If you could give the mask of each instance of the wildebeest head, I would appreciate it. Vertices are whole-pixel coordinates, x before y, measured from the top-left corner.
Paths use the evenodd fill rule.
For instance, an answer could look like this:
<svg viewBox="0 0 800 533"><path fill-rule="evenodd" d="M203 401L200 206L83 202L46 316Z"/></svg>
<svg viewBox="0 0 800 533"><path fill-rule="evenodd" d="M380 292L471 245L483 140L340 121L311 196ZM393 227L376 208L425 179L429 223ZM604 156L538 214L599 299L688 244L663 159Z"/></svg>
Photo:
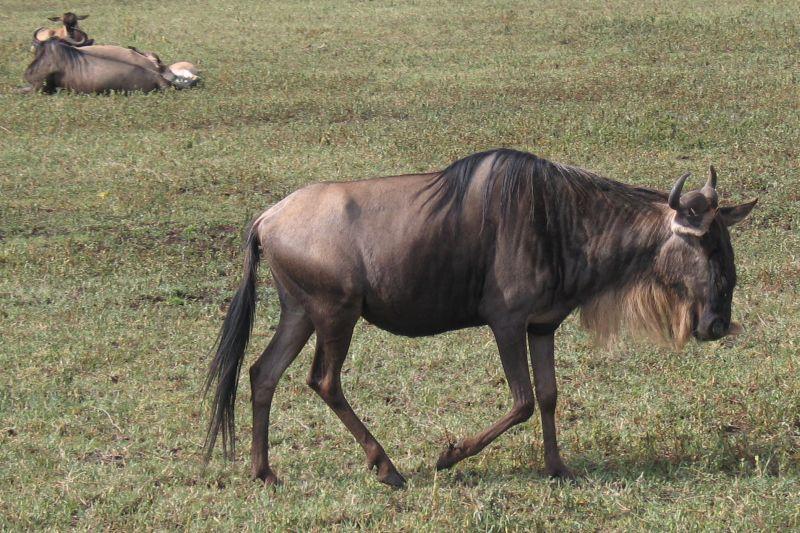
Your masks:
<svg viewBox="0 0 800 533"><path fill-rule="evenodd" d="M736 280L733 252L728 227L744 219L755 205L755 201L731 207L719 207L716 186L716 171L711 167L709 178L703 188L680 195L688 174L678 179L668 197L667 205L647 216L647 223L631 221L631 225L638 227L652 225L651 242L656 250L655 260L639 272L625 278L614 289L602 291L581 306L581 322L602 341L613 341L622 329L680 348L692 337L701 340L714 340L739 331L739 326L731 321L731 302Z"/></svg>
<svg viewBox="0 0 800 533"><path fill-rule="evenodd" d="M78 22L87 18L89 15L77 15L71 12L68 12L63 15L55 17L48 17L48 20L56 22L62 22L64 26L57 29L51 29L42 27L35 30L33 36L31 50L33 53L51 38L56 37L69 44L76 47L93 45L94 40L89 38L87 34L78 28Z"/></svg>
<svg viewBox="0 0 800 533"><path fill-rule="evenodd" d="M757 200L736 206L720 207L716 190L717 174L712 165L706 184L700 189L681 194L688 173L677 180L668 198L668 203L670 210L672 235L661 250L657 263L658 274L668 281L669 286L680 294L683 300L689 303L685 310L690 313L692 335L699 340L713 340L738 332L739 326L731 321L731 303L736 280L734 257L728 228L744 219L751 211Z"/></svg>
<svg viewBox="0 0 800 533"><path fill-rule="evenodd" d="M77 15L71 12L66 12L62 16L48 17L48 20L55 22L62 22L67 29L70 30L77 27L79 21L85 19L90 15Z"/></svg>

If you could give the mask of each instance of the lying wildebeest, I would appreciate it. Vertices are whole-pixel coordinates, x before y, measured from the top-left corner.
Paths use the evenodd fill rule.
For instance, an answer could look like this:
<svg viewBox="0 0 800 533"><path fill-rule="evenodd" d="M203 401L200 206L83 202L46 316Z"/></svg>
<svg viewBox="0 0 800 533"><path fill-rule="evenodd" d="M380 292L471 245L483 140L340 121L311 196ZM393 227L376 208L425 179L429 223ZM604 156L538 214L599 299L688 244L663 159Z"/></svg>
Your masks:
<svg viewBox="0 0 800 533"><path fill-rule="evenodd" d="M33 90L51 93L60 88L82 93L102 93L112 91L128 92L137 91L147 92L169 87L176 77L170 70L163 67L157 57L153 54L154 59L136 51L118 47L106 46L75 48L53 38L38 48L34 59L24 73L24 78L31 86Z"/></svg>
<svg viewBox="0 0 800 533"><path fill-rule="evenodd" d="M33 44L34 50L40 45L54 37L58 38L74 46L88 46L94 43L94 39L89 39L87 34L78 27L78 21L86 19L88 15L79 16L71 12L67 12L60 17L50 17L47 19L56 22L62 22L64 25L56 29L50 29L42 27L35 30L33 37Z"/></svg>
<svg viewBox="0 0 800 533"><path fill-rule="evenodd" d="M209 455L221 430L224 452L233 454L235 400L238 377L254 319L257 264L262 256L270 266L282 309L276 333L250 371L253 413L252 476L270 484L277 480L268 462L268 431L270 407L278 380L315 331L316 350L307 382L335 412L366 452L368 467L376 467L379 481L396 487L405 483L382 447L356 415L341 390L340 373L359 316L389 332L409 336L421 336L487 324L494 335L513 400L512 410L484 431L453 444L438 457L437 468L447 468L481 450L507 429L530 418L534 410L534 399L527 359L529 346L536 394L541 413L546 471L554 477L573 477L560 457L554 420L557 396L554 362L554 332L572 311L580 308L584 325L607 337L624 325L681 347L691 337L711 341L732 332L731 304L736 275L728 227L747 216L757 201L731 207L718 207L714 169L704 188L680 196L687 174L678 180L669 195L609 180L582 169L556 164L523 152L505 149L474 154L437 173L389 177L356 182L315 184L296 191L259 216L249 228L244 263L244 278L230 305L207 377L206 391L217 382L205 450Z"/></svg>

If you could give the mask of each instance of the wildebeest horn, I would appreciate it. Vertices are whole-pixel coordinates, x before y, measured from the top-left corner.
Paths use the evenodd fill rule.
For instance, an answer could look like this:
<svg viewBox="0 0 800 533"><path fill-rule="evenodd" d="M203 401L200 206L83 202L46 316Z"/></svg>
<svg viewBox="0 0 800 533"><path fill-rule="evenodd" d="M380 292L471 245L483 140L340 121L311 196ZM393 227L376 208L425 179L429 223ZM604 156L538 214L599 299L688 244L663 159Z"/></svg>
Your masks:
<svg viewBox="0 0 800 533"><path fill-rule="evenodd" d="M705 185L701 190L701 193L705 196L709 203L710 207L715 208L718 206L718 197L716 189L717 181L717 176L715 168L714 169L713 165L709 167L709 176Z"/></svg>
<svg viewBox="0 0 800 533"><path fill-rule="evenodd" d="M80 16L76 16L77 20L83 20L89 17L89 15L84 15Z"/></svg>
<svg viewBox="0 0 800 533"><path fill-rule="evenodd" d="M55 22L60 21L62 20L61 16L57 16L55 17L48 17L48 20Z"/></svg>
<svg viewBox="0 0 800 533"><path fill-rule="evenodd" d="M87 38L83 37L85 38L78 40L73 39L69 37L61 37L60 40L74 47L78 47L83 46L89 44L88 42L87 44Z"/></svg>
<svg viewBox="0 0 800 533"><path fill-rule="evenodd" d="M682 189L686 180L692 173L686 173L679 178L675 183L670 193L668 200L668 204L673 210L678 210L680 204L679 203Z"/></svg>
<svg viewBox="0 0 800 533"><path fill-rule="evenodd" d="M706 186L712 188L712 189L716 189L717 183L717 174L714 166L712 164L709 168L709 177L707 181Z"/></svg>

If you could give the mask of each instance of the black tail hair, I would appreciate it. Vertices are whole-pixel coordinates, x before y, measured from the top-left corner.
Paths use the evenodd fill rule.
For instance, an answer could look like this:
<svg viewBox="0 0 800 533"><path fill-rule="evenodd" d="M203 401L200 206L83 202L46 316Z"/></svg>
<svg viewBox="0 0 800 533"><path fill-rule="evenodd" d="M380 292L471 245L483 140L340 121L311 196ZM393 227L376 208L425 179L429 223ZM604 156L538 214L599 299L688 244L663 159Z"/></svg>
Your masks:
<svg viewBox="0 0 800 533"><path fill-rule="evenodd" d="M234 414L237 386L245 352L254 322L257 292L256 287L256 275L260 256L259 239L255 228L251 227L245 245L244 277L231 302L216 344L216 353L210 365L204 388L204 396L208 393L216 381L216 386L204 448L206 461L210 459L218 434L222 431L223 456L233 459L235 450L235 435Z"/></svg>

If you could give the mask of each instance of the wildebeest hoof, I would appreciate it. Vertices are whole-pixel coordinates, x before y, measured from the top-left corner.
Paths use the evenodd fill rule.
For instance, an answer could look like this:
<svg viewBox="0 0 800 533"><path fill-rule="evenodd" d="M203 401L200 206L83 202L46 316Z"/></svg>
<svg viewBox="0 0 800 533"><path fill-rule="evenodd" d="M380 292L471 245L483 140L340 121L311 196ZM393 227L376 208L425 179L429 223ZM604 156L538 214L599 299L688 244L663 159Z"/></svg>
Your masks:
<svg viewBox="0 0 800 533"><path fill-rule="evenodd" d="M387 473L383 475L379 474L378 479L380 482L390 486L394 488L399 489L404 488L406 482L405 478L401 475L394 468Z"/></svg>
<svg viewBox="0 0 800 533"><path fill-rule="evenodd" d="M281 485L281 481L277 477L270 469L265 472L259 473L253 476L254 480L259 481L263 483L265 487Z"/></svg>
<svg viewBox="0 0 800 533"><path fill-rule="evenodd" d="M556 479L562 481L577 483L577 479L574 473L570 469L563 465L551 468L548 468L547 471L548 476L552 479Z"/></svg>
<svg viewBox="0 0 800 533"><path fill-rule="evenodd" d="M461 446L461 442L453 444L449 444L447 449L442 452L436 464L436 469L441 470L448 469L464 458L464 452Z"/></svg>

